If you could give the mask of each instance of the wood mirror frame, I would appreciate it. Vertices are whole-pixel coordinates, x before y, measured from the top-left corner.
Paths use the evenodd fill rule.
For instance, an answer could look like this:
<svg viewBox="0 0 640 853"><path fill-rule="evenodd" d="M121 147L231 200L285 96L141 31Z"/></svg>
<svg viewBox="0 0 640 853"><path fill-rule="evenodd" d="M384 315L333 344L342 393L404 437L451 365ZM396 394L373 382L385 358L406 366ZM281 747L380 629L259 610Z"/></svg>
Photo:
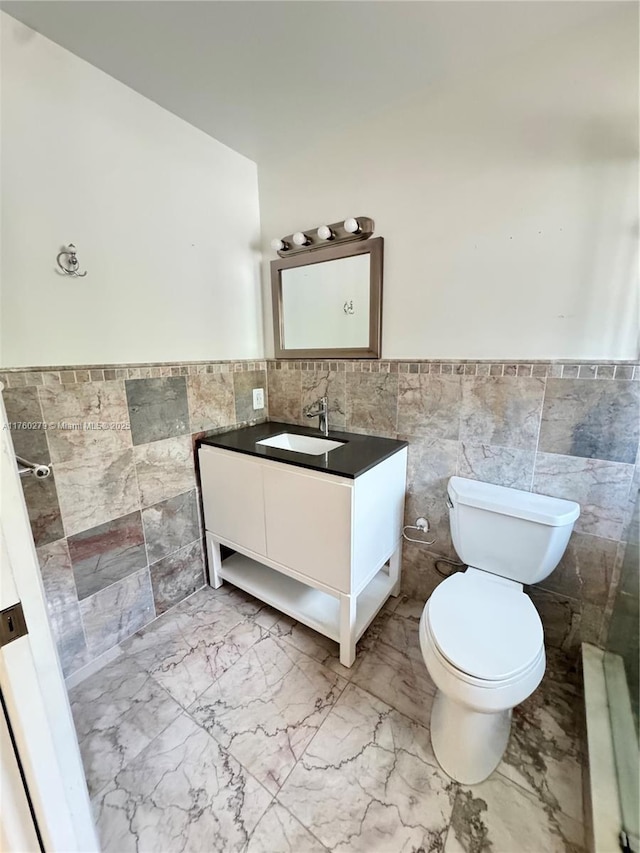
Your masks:
<svg viewBox="0 0 640 853"><path fill-rule="evenodd" d="M305 359L350 358L375 359L380 358L381 345L383 257L383 237L377 237L358 242L348 243L314 250L286 258L280 258L271 262L271 278L274 330L275 357L282 359ZM369 337L368 346L353 348L329 348L295 349L287 348L284 338L284 319L282 301L282 289L281 272L284 270L364 254L370 254L369 327Z"/></svg>

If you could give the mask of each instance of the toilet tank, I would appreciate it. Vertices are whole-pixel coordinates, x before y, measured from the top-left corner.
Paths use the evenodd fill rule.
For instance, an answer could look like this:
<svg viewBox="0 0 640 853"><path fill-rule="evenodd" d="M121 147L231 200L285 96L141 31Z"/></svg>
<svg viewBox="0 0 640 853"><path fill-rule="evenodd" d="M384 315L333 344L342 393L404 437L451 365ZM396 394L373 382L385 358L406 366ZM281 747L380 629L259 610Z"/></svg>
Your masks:
<svg viewBox="0 0 640 853"><path fill-rule="evenodd" d="M534 584L544 579L555 569L565 550L575 522L580 513L580 506L575 502L503 487L453 476L448 485L450 524L453 544L461 560L469 566L525 584Z"/></svg>

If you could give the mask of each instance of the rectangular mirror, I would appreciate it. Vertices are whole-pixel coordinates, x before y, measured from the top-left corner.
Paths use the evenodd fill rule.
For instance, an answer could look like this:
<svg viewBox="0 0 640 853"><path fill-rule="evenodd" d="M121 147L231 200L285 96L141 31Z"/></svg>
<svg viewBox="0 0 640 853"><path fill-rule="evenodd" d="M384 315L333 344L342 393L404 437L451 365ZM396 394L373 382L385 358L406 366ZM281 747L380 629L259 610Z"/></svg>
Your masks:
<svg viewBox="0 0 640 853"><path fill-rule="evenodd" d="M272 294L273 298L275 353L278 358L380 358L383 239L379 237L362 241L323 248L271 262Z"/></svg>

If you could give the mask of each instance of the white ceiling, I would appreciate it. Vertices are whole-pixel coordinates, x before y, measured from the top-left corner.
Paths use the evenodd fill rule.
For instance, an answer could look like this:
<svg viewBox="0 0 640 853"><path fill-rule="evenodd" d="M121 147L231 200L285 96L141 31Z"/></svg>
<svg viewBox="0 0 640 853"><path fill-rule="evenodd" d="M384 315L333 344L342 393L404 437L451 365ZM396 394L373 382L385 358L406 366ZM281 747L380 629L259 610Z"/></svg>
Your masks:
<svg viewBox="0 0 640 853"><path fill-rule="evenodd" d="M459 2L427 0L318 0L196 0L120 0L14 0L0 4L6 12L229 146L260 163L273 156L282 156L316 135L337 125L346 125L435 84L469 74L486 64L501 62L512 53L534 48L545 39L615 11L615 2Z"/></svg>

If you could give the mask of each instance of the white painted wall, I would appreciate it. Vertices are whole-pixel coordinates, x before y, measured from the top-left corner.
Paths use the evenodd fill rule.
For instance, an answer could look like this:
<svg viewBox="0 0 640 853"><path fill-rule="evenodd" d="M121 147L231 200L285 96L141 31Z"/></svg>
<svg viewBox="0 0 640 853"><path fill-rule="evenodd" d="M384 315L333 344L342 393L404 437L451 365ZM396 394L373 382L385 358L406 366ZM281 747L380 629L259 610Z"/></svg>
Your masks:
<svg viewBox="0 0 640 853"><path fill-rule="evenodd" d="M1 16L2 130L2 253L0 365L4 367L238 358L253 358L263 353L259 274L259 223L257 165L2 12ZM80 262L90 272L85 279L62 278L55 272L55 257L63 243L75 242Z"/></svg>
<svg viewBox="0 0 640 853"><path fill-rule="evenodd" d="M638 357L637 231L638 227L638 5L616 5L603 17L499 66L436 89L428 89L402 106L309 140L298 155L260 166L260 197L265 257L275 257L268 247L272 238L353 215L371 215L385 241L383 301L383 356L388 358L605 359ZM264 265L266 350L273 352L268 265Z"/></svg>

